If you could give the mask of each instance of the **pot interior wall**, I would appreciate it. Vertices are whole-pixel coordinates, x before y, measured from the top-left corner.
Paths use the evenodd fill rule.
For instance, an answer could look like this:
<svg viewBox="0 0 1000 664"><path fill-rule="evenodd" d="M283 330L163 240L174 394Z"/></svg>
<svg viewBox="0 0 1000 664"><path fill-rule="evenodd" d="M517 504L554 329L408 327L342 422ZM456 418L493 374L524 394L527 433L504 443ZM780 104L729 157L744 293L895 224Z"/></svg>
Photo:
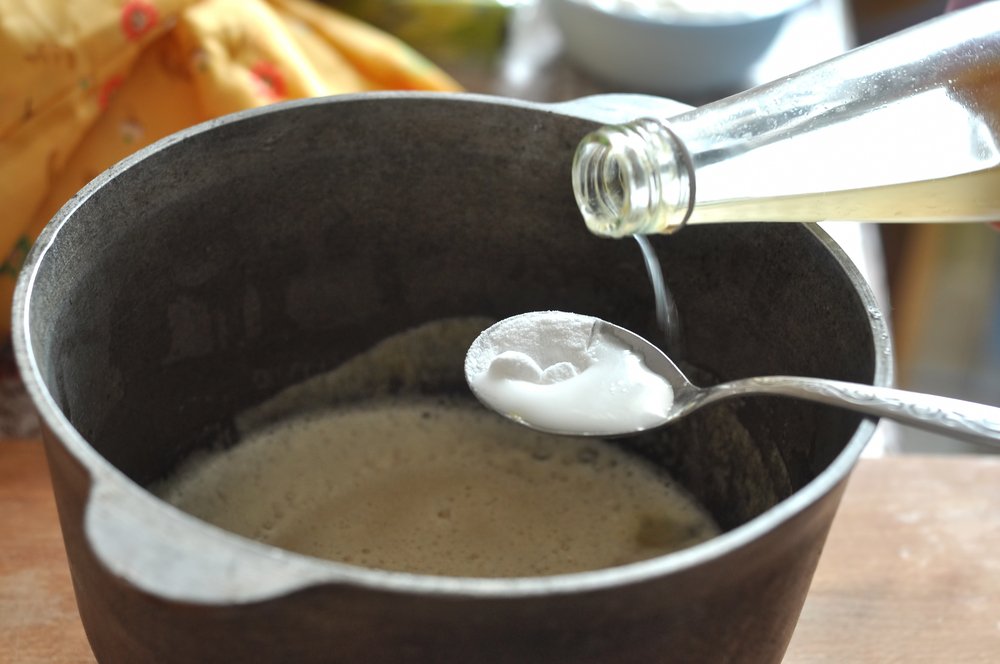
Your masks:
<svg viewBox="0 0 1000 664"><path fill-rule="evenodd" d="M549 112L474 99L364 98L303 103L226 122L155 150L131 168L117 171L81 200L41 261L30 302L31 344L47 387L66 416L98 452L140 484L159 479L192 450L232 436L232 416L286 386L331 368L388 335L437 318L473 315L497 318L529 310L561 309L597 315L656 338L652 296L636 244L600 239L587 233L572 200L569 171L573 148L592 123ZM686 360L718 379L777 373L811 375L871 383L874 373L873 339L864 306L836 259L807 227L793 224L745 224L686 229L676 236L653 238L684 323ZM841 450L856 429L858 417L832 409L777 399L748 399L727 407L753 440L739 449L712 424L713 408L661 433L623 442L667 467L729 528L751 518L812 479ZM464 390L459 366L453 382L442 390Z"/></svg>

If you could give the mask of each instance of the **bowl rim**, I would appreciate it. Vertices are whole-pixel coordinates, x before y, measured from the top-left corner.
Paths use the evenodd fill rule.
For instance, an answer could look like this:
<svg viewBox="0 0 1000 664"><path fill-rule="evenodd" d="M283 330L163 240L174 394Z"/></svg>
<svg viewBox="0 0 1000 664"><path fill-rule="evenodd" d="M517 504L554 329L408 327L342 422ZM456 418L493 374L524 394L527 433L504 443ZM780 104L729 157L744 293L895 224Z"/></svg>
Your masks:
<svg viewBox="0 0 1000 664"><path fill-rule="evenodd" d="M751 25L782 18L817 0L771 0L767 11L741 12L696 12L643 10L620 0L545 0L551 4L573 7L598 14L611 19L667 29L673 28L709 30L713 28L725 29Z"/></svg>

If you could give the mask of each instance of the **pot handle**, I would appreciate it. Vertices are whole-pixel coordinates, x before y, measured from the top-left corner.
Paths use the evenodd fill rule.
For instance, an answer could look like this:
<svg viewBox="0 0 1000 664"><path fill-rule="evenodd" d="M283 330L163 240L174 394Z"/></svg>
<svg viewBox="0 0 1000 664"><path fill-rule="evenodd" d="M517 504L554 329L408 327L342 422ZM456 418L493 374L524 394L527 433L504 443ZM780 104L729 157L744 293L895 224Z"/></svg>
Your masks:
<svg viewBox="0 0 1000 664"><path fill-rule="evenodd" d="M92 484L84 517L84 533L94 554L111 573L139 589L163 599L196 604L228 604L254 602L274 598L314 584L341 580L335 565L326 565L227 533L163 503L114 470L97 470Z"/></svg>
<svg viewBox="0 0 1000 664"><path fill-rule="evenodd" d="M671 99L641 94L623 94L600 94L548 105L550 109L565 115L594 121L604 124L619 124L643 117L668 118L690 110L691 106Z"/></svg>

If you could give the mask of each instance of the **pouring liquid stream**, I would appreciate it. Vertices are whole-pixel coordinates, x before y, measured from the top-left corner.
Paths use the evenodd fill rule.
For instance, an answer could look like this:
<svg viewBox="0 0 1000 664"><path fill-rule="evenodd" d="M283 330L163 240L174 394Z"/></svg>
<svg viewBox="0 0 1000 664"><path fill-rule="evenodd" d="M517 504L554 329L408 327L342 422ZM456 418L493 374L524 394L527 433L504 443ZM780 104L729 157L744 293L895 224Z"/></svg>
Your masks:
<svg viewBox="0 0 1000 664"><path fill-rule="evenodd" d="M657 323L664 336L665 349L672 357L679 358L683 355L682 340L682 331L677 306L672 294L666 284L658 257L648 238L637 234L634 238L640 249L652 289Z"/></svg>

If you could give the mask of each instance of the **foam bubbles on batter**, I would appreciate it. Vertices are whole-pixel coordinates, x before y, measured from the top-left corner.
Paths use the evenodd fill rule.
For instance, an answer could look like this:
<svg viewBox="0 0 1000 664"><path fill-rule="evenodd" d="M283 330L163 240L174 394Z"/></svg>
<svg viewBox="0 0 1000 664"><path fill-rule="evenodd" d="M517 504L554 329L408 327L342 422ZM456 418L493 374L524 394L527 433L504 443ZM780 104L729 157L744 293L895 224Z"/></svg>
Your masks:
<svg viewBox="0 0 1000 664"><path fill-rule="evenodd" d="M661 555L713 537L719 530L708 515L657 468L601 440L548 436L511 423L467 400L406 397L294 416L250 434L235 447L193 458L155 490L163 499L200 518L241 535L296 552L369 567L426 574L479 577L520 577L559 574L609 567Z"/></svg>

